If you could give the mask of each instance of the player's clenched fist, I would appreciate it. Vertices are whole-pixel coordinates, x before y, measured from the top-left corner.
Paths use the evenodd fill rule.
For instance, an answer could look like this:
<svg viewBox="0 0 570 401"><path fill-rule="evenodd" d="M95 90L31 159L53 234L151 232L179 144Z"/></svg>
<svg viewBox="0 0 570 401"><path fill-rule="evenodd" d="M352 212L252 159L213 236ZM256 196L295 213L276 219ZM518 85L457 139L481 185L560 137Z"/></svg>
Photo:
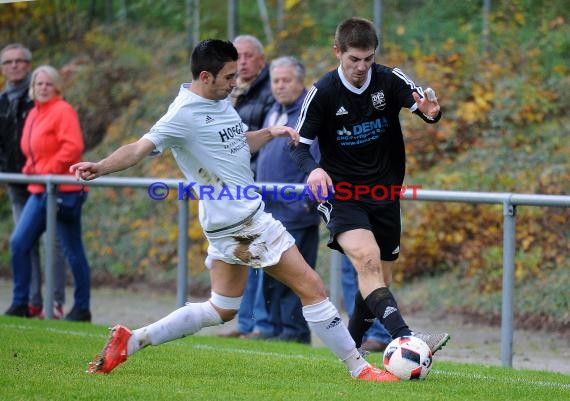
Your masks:
<svg viewBox="0 0 570 401"><path fill-rule="evenodd" d="M70 172L75 175L76 179L87 180L93 180L101 175L98 163L88 162L81 162L76 164L75 164L70 167Z"/></svg>

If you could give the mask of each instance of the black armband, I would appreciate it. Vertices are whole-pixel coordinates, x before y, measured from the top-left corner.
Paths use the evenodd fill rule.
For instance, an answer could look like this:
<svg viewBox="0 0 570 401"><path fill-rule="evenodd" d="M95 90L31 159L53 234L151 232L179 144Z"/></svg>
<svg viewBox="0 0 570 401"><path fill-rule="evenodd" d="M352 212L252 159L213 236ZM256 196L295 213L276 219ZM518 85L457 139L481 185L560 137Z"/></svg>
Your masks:
<svg viewBox="0 0 570 401"><path fill-rule="evenodd" d="M300 143L296 146L291 144L290 150L290 154L292 158L297 164L300 169L307 174L319 167L318 163L315 160L310 152L310 146L304 143Z"/></svg>

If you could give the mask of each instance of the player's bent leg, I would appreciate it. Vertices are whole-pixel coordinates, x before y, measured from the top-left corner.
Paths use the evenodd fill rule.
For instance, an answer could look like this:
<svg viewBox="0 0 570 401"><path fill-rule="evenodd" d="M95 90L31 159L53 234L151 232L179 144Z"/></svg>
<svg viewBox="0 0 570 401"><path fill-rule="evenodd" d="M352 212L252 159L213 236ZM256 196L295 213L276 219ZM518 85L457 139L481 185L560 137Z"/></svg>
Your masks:
<svg viewBox="0 0 570 401"><path fill-rule="evenodd" d="M337 309L326 296L326 289L319 275L305 262L295 245L283 253L278 265L264 270L268 273L291 288L300 298L303 305L303 315L311 329L323 342L345 365L353 377L361 380L382 381L393 381L391 375L385 373L369 364L359 353L351 336L345 324L340 317Z"/></svg>
<svg viewBox="0 0 570 401"><path fill-rule="evenodd" d="M321 301L326 298L326 288L319 274L306 263L296 246L294 246L284 251L279 262L276 266L264 268L264 272L270 275L293 290L299 297L303 305L313 304Z"/></svg>
<svg viewBox="0 0 570 401"><path fill-rule="evenodd" d="M388 287L391 281L391 269L393 262L385 263L381 261L381 257L380 250L371 231L364 229L355 229L338 234L336 239L346 255L354 266L357 273L358 283L363 297L365 298L375 289L381 287Z"/></svg>
<svg viewBox="0 0 570 401"><path fill-rule="evenodd" d="M210 301L199 303L189 303L156 322L145 327L132 331L121 325L117 325L111 330L109 339L103 349L89 365L87 373L109 373L120 364L126 361L128 356L149 345L157 345L193 334L205 327L221 324L223 321L219 314Z"/></svg>
<svg viewBox="0 0 570 401"><path fill-rule="evenodd" d="M223 321L217 309L212 304L212 298L208 301L200 303L188 303L184 306L174 311L158 321L147 326L133 331L132 339L129 340L128 355L131 355L141 349L149 345L157 345L194 334L202 328L221 324ZM233 316L237 309L230 311Z"/></svg>
<svg viewBox="0 0 570 401"><path fill-rule="evenodd" d="M307 305L303 307L303 314L310 328L333 353L342 361L350 372L353 378L360 380L385 382L386 381L399 381L396 377L368 363L356 348L354 341L350 335L346 326L340 317L336 307L326 298L320 302L312 305Z"/></svg>

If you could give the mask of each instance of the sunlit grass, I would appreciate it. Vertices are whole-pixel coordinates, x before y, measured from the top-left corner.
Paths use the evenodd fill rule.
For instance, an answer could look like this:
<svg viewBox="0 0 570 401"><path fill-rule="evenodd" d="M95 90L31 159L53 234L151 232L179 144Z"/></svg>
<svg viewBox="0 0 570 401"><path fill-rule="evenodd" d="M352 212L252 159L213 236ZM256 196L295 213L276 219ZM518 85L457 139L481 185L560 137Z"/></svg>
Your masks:
<svg viewBox="0 0 570 401"><path fill-rule="evenodd" d="M520 371L503 368L435 361L433 370L426 380L418 382L384 383L365 383L351 379L342 364L326 349L294 344L200 336L191 337L141 351L108 375L89 375L85 373L88 361L100 350L107 337L107 328L97 325L0 317L0 384L2 400L244 400L392 400L404 399L449 401L466 400L568 400L570 396L570 375L535 371ZM375 356L371 361L381 363L380 356Z"/></svg>

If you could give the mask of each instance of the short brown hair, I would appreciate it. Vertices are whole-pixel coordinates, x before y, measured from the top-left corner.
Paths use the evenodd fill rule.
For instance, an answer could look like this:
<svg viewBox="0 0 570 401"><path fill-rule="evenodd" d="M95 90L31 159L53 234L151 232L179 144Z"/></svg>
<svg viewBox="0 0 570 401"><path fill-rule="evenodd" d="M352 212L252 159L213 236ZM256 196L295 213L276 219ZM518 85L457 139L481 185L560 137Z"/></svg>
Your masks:
<svg viewBox="0 0 570 401"><path fill-rule="evenodd" d="M378 36L375 28L372 22L366 19L357 17L352 17L345 20L338 25L335 34L335 46L342 52L346 52L348 48L365 49L377 49L379 42Z"/></svg>

